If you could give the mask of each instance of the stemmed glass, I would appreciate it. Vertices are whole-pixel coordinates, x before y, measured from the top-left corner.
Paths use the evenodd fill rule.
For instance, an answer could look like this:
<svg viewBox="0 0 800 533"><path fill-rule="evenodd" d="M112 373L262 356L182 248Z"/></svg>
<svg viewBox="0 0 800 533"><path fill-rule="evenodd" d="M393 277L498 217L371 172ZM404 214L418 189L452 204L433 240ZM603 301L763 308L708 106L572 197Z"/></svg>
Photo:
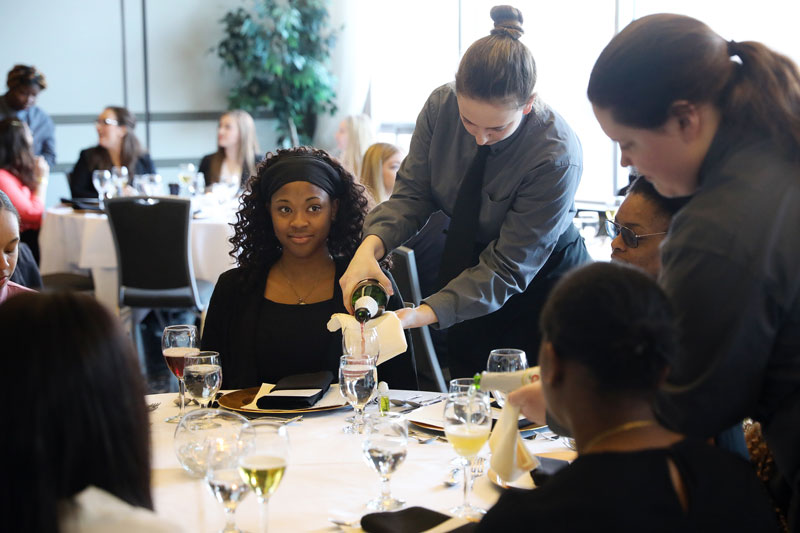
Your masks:
<svg viewBox="0 0 800 533"><path fill-rule="evenodd" d="M128 184L128 168L124 166L114 166L111 171L112 181L116 188L118 196L123 196L124 194L125 188Z"/></svg>
<svg viewBox="0 0 800 533"><path fill-rule="evenodd" d="M284 425L266 422L256 422L252 424L255 430L255 442L248 452L242 455L239 460L238 469L242 480L246 482L255 493L260 504L261 514L261 532L268 532L268 504L270 496L274 493L281 481L288 463L288 435Z"/></svg>
<svg viewBox="0 0 800 533"><path fill-rule="evenodd" d="M111 173L107 170L94 170L92 173L92 183L97 192L100 205L102 207L106 195L111 181Z"/></svg>
<svg viewBox="0 0 800 533"><path fill-rule="evenodd" d="M449 393L444 410L444 428L446 436L456 452L460 456L464 479L463 504L449 511L456 516L472 520L478 520L486 511L469 504L469 495L471 488L471 460L475 458L488 438L491 429L492 413L488 394L471 387L466 390Z"/></svg>
<svg viewBox="0 0 800 533"><path fill-rule="evenodd" d="M185 356L184 379L186 388L192 397L200 404L201 408L208 407L221 387L222 381L222 373L219 353L211 351L203 351Z"/></svg>
<svg viewBox="0 0 800 533"><path fill-rule="evenodd" d="M193 325L173 325L165 328L162 337L162 353L168 367L179 382L180 411L178 415L167 418L165 422L176 423L182 419L185 413L185 387L184 376L185 356L200 352L197 346L197 328Z"/></svg>
<svg viewBox="0 0 800 533"><path fill-rule="evenodd" d="M407 451L408 428L406 419L400 413L375 413L365 416L365 431L366 437L363 443L363 449L365 460L380 475L381 483L381 495L367 503L368 508L380 511L390 511L403 507L405 501L392 497L390 487L390 476L405 459Z"/></svg>
<svg viewBox="0 0 800 533"><path fill-rule="evenodd" d="M186 164L179 164L178 180L185 186L190 196L193 196L196 190L196 186L195 182L196 176L195 164L190 163Z"/></svg>
<svg viewBox="0 0 800 533"><path fill-rule="evenodd" d="M526 369L528 366L525 352L522 350L505 348L492 350L487 361L487 371L494 372L513 372ZM506 395L500 391L490 391L500 407L504 406Z"/></svg>
<svg viewBox="0 0 800 533"><path fill-rule="evenodd" d="M239 503L249 494L250 486L242 477L237 467L238 461L234 461L233 464L227 463L216 465L210 463L205 479L210 490L217 500L223 505L226 521L225 526L220 533L242 533L237 527L235 514Z"/></svg>
<svg viewBox="0 0 800 533"><path fill-rule="evenodd" d="M339 378L339 388L342 395L355 410L355 416L351 425L344 428L344 433L361 433L363 429L363 418L364 408L376 392L377 384L377 370L376 366L377 358L373 357L356 355L344 355L340 357Z"/></svg>

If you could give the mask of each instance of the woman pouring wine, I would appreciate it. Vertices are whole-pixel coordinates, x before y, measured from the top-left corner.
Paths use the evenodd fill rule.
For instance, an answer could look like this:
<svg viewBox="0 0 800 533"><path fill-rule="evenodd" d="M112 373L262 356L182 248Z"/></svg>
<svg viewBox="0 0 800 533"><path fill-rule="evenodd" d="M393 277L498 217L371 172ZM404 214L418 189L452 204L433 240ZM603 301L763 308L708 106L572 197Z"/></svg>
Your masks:
<svg viewBox="0 0 800 533"><path fill-rule="evenodd" d="M392 196L373 210L365 223L363 239L340 283L346 296L361 279L376 278L388 287L377 261L418 232L431 214L440 209L452 217L441 266L438 292L426 298L418 308L399 311L405 328L431 324L448 332L451 375L464 377L484 368L487 352L500 345L512 345L532 354L538 353L539 333L528 325L535 320L551 286L564 271L589 259L583 243L572 224L574 195L582 172L581 144L565 120L535 96L536 66L530 51L519 40L522 33L522 13L510 6L495 6L490 13L495 25L490 35L473 43L462 59L454 82L435 89L419 115L409 151L399 171Z"/></svg>

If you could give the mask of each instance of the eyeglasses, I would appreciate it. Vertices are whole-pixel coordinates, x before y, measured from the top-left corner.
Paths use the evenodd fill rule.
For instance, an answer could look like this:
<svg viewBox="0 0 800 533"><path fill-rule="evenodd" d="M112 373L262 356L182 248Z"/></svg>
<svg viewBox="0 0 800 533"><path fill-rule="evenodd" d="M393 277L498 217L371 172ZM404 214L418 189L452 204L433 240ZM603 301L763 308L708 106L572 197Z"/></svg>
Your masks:
<svg viewBox="0 0 800 533"><path fill-rule="evenodd" d="M109 125L116 126L120 123L116 120L111 118L107 118L103 119L98 118L95 122L98 125Z"/></svg>
<svg viewBox="0 0 800 533"><path fill-rule="evenodd" d="M631 229L621 225L616 222L606 218L605 223L605 228L608 235L613 239L617 237L617 235L621 234L623 240L626 245L632 248L638 247L639 239L651 236L664 235L668 232L662 232L638 235L634 233Z"/></svg>

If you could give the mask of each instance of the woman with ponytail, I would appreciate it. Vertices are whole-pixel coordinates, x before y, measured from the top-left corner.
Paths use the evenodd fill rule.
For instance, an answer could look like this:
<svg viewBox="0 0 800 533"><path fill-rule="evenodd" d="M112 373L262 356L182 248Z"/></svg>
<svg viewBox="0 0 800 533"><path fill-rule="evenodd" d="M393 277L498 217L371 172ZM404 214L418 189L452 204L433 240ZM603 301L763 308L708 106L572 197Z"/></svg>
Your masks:
<svg viewBox="0 0 800 533"><path fill-rule="evenodd" d="M728 42L697 19L661 13L636 20L611 40L594 65L587 92L603 131L620 145L622 165L636 167L664 196L694 196L673 220L662 250L661 284L673 302L681 330L682 352L673 365L658 406L659 415L669 426L698 437L710 437L750 416L761 422L780 477L770 485L779 504L789 509L790 529L800 530L800 248L796 234L800 225L800 72L792 61L757 42Z"/></svg>
<svg viewBox="0 0 800 533"><path fill-rule="evenodd" d="M489 35L473 43L462 57L454 82L435 88L419 115L408 153L399 170L391 198L374 208L364 224L364 239L340 282L346 298L360 279L375 278L388 286L377 261L416 234L434 212L441 210L451 218L439 273L437 292L427 296L419 307L398 312L406 328L431 324L440 329L448 328L448 364L452 376L468 376L484 369L489 351L502 345L524 349L534 360L540 343L537 329L528 326L536 317L552 284L568 269L589 260L584 244L573 225L574 197L582 172L581 142L563 118L535 95L536 65L530 50L521 42L523 15L512 6L495 6L490 13L495 26Z"/></svg>

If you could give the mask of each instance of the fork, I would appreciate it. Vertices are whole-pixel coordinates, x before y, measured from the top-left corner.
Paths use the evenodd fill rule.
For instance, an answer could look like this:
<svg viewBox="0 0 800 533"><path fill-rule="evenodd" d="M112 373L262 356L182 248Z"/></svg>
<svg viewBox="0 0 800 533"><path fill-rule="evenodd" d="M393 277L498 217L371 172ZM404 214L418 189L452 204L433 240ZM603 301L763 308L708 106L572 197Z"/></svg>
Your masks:
<svg viewBox="0 0 800 533"><path fill-rule="evenodd" d="M148 412L150 412L154 411L160 406L160 402L155 402L147 405Z"/></svg>

